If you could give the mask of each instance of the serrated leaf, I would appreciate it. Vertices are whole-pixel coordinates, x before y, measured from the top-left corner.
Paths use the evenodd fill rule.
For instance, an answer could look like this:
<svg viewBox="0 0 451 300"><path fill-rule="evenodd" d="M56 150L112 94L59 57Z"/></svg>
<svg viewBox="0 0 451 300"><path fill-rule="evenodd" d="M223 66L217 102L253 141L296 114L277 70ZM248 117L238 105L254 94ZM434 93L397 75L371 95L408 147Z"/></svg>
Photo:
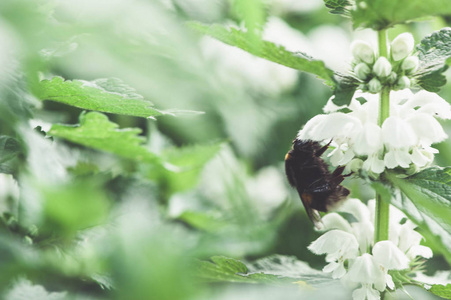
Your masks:
<svg viewBox="0 0 451 300"><path fill-rule="evenodd" d="M206 261L198 261L196 265L197 276L205 281L212 282L219 282L223 281L232 282L248 282L250 283L255 282L237 273L245 274L248 270L246 266L241 262L234 259L221 256L216 256L211 258L212 262Z"/></svg>
<svg viewBox="0 0 451 300"><path fill-rule="evenodd" d="M336 14L349 15L349 11L348 7L352 4L347 0L324 0L325 6L330 10L329 12L333 14Z"/></svg>
<svg viewBox="0 0 451 300"><path fill-rule="evenodd" d="M432 285L432 287L428 290L431 292L436 295L445 299L451 299L451 284L447 284L446 286L437 284L436 285Z"/></svg>
<svg viewBox="0 0 451 300"><path fill-rule="evenodd" d="M11 137L7 136L0 136L0 173L13 174L16 168L17 163L17 157L21 151L19 142L15 139Z"/></svg>
<svg viewBox="0 0 451 300"><path fill-rule="evenodd" d="M120 80L115 78L105 79L98 79L93 81L73 80L65 80L61 77L54 77L50 80L42 80L32 87L35 96L41 100L49 100L58 102L77 107L83 109L123 115L128 115L147 118L162 115L164 113L154 108L152 103L146 100L133 89Z"/></svg>
<svg viewBox="0 0 451 300"><path fill-rule="evenodd" d="M255 37L251 38L248 33L239 30L235 28L227 28L220 25L207 25L196 22L190 22L189 26L201 33L208 35L224 43L244 50L254 55L279 64L301 71L313 74L324 80L329 85L334 86L333 71L327 68L322 60L316 60L304 53L299 52L295 53L286 50L283 46L279 46L271 42L265 41L263 40L255 41Z"/></svg>
<svg viewBox="0 0 451 300"><path fill-rule="evenodd" d="M137 161L154 163L160 160L155 154L150 152L143 146L144 138L137 135L142 131L138 128L133 128L119 129L117 124L109 121L105 114L94 112L80 114L80 124L76 126L55 124L50 129L49 134L55 137L63 138L72 142L92 148L108 152Z"/></svg>
<svg viewBox="0 0 451 300"><path fill-rule="evenodd" d="M422 88L431 92L438 92L441 87L446 84L446 78L443 74L448 68L447 61L451 56L451 28L444 28L425 37L420 44L416 46L417 50L419 53L420 64L416 75L418 83Z"/></svg>
<svg viewBox="0 0 451 300"><path fill-rule="evenodd" d="M348 76L344 76L338 75L334 78L336 78L336 85L334 89L334 94L333 103L338 106L349 105L359 84L359 82L355 78Z"/></svg>
<svg viewBox="0 0 451 300"><path fill-rule="evenodd" d="M366 27L378 30L394 26L396 24L402 23L419 18L437 15L447 15L451 14L451 4L449 0L430 0L426 1L422 0L399 0L395 1L391 0L380 0L376 1L360 0L356 0L356 9L351 12L352 16L354 27Z"/></svg>
<svg viewBox="0 0 451 300"><path fill-rule="evenodd" d="M304 281L308 284L319 285L323 283L329 283L333 281L331 277L318 270L311 269L307 263L299 261L295 258L281 255L274 255L269 257L258 260L254 263L249 264L249 270L246 265L239 261L234 259L221 256L212 257L211 260L214 262L199 261L197 266L198 276L205 281L214 282L219 282L223 281L230 282L259 283L263 283L276 285L287 284L291 284L297 281Z"/></svg>
<svg viewBox="0 0 451 300"><path fill-rule="evenodd" d="M433 242L438 245L449 262L451 262L451 220L449 216L451 215L451 168L443 168L433 167L407 178L398 178L394 173L388 173L387 177L402 193L395 191L395 196L392 200L392 204L403 211L404 213L423 229L428 236L434 239Z"/></svg>
<svg viewBox="0 0 451 300"><path fill-rule="evenodd" d="M303 281L312 286L318 286L331 283L333 280L329 275L321 271L311 268L306 262L300 261L295 257L291 256L277 255L273 255L268 257L260 259L248 265L251 274L261 273L267 275L274 275L280 278L286 278L295 279L295 281Z"/></svg>

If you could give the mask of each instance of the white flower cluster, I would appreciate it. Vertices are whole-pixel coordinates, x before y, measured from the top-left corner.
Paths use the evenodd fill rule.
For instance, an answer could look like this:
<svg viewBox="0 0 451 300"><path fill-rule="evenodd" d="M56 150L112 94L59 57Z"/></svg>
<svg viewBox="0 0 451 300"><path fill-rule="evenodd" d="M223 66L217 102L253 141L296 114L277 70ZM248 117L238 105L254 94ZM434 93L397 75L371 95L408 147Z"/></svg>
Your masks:
<svg viewBox="0 0 451 300"><path fill-rule="evenodd" d="M370 200L367 206L357 199L348 199L339 210L351 214L357 222L349 222L337 213L329 213L323 219L325 233L316 240L308 247L310 251L318 255L326 254L326 260L329 264L323 268L323 272L330 273L334 279L341 278L342 283L354 289L353 300L371 300L380 299L380 293L387 288L394 290L395 284L392 277L387 271L394 270L407 270L411 267L411 263L418 257L429 258L433 256L430 248L420 245L422 237L418 232L414 230L416 226L399 210L390 206L390 224L389 240L373 243L375 200Z"/></svg>
<svg viewBox="0 0 451 300"><path fill-rule="evenodd" d="M436 94L425 91L421 91L414 94L408 89L398 91L392 91L390 95L390 115L380 127L378 123L379 100L377 95L368 93L356 92L349 106L346 107L351 112L345 113L339 111L344 108L334 105L331 98L323 110L328 114L318 115L308 121L299 133L297 138L328 142L332 140L332 145L336 147L330 154L332 166L346 165L349 171L365 170L371 177L376 177L387 168L392 169L398 167L406 169L410 168L410 172L416 172L430 165L437 150L431 147L431 144L443 141L447 136L437 119L451 119L451 107L448 102Z"/></svg>
<svg viewBox="0 0 451 300"><path fill-rule="evenodd" d="M368 91L372 93L379 93L382 87L389 85L392 89L397 90L408 88L411 86L411 76L417 70L419 63L418 57L411 55L414 48L414 41L413 36L409 33L403 33L394 39L391 45L390 58L382 57L377 57L371 45L363 41L356 41L352 43L351 48L354 58L352 65L354 76L363 82L360 88L364 91Z"/></svg>

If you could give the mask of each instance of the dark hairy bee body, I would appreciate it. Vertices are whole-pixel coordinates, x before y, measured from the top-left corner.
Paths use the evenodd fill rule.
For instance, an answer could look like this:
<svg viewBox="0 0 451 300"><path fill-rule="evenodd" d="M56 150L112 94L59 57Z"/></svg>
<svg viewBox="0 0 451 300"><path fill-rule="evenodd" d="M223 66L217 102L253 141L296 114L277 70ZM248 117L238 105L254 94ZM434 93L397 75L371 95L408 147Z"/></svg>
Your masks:
<svg viewBox="0 0 451 300"><path fill-rule="evenodd" d="M344 167L337 167L332 173L328 170L328 166L320 156L327 150L329 144L322 147L318 142L310 140L303 140L296 138L293 142L292 148L287 154L285 158L285 167L288 180L291 186L297 190L309 217L316 227L321 220L318 211L327 212L339 202L344 199L350 194L349 190L339 184L345 179L343 174Z"/></svg>

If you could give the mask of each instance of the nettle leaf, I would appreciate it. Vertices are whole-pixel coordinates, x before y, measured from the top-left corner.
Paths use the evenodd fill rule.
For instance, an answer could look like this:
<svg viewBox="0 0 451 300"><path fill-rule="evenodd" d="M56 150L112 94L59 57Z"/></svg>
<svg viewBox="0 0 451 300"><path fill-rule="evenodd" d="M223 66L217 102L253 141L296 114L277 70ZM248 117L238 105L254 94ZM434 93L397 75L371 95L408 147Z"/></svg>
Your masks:
<svg viewBox="0 0 451 300"><path fill-rule="evenodd" d="M324 0L325 5L329 10L330 8L330 13L335 14L349 15L349 10L348 8L351 4L349 0Z"/></svg>
<svg viewBox="0 0 451 300"><path fill-rule="evenodd" d="M307 263L298 260L294 257L279 255L275 255L258 260L253 263L246 265L239 261L231 258L222 257L213 257L210 259L214 262L200 261L198 265L198 276L205 281L214 282L219 282L223 281L232 282L257 283L263 283L277 285L286 284L290 284L301 281L309 285L318 286L325 284L329 284L335 281L331 277L320 271L310 268Z"/></svg>
<svg viewBox="0 0 451 300"><path fill-rule="evenodd" d="M54 77L50 80L42 80L32 87L36 97L41 100L49 100L58 102L84 109L116 114L136 116L139 117L153 117L163 115L164 113L154 108L152 103L146 100L132 88L125 84L120 80L115 78L105 79L99 79L91 81L77 80L65 80L61 77Z"/></svg>
<svg viewBox="0 0 451 300"><path fill-rule="evenodd" d="M419 53L420 64L416 76L419 85L426 90L432 92L438 92L441 87L446 84L446 77L442 74L448 69L449 63L448 59L451 57L451 28L444 28L425 37L420 44L416 46L417 50Z"/></svg>
<svg viewBox="0 0 451 300"><path fill-rule="evenodd" d="M280 278L286 278L295 279L295 281L303 281L310 285L318 287L324 284L329 284L335 281L329 275L321 271L311 268L306 262L300 261L295 256L273 255L260 259L248 265L249 269L254 275L259 273L269 275L267 274L275 275Z"/></svg>
<svg viewBox="0 0 451 300"><path fill-rule="evenodd" d="M395 196L392 200L392 204L401 210L423 230L427 239L432 239L432 242L438 246L449 262L451 261L451 167L446 168L432 167L407 178L398 178L394 173L388 173L387 177L399 190L395 191Z"/></svg>
<svg viewBox="0 0 451 300"><path fill-rule="evenodd" d="M378 30L394 26L395 24L404 23L411 20L436 15L449 15L451 12L450 0L430 0L426 1L422 0L396 0L398 1L388 0L369 1L367 0L356 0L356 9L351 12L353 20L354 27L366 27Z"/></svg>
<svg viewBox="0 0 451 300"><path fill-rule="evenodd" d="M80 114L80 124L75 126L71 125L63 125L57 124L53 125L48 133L53 136L66 139L72 142L92 148L108 152L127 158L138 161L153 163L159 161L159 157L149 151L143 146L144 138L139 136L141 129L137 128L133 128L119 129L117 124L109 121L106 115L96 112L90 112Z"/></svg>
<svg viewBox="0 0 451 300"><path fill-rule="evenodd" d="M196 265L197 276L204 281L211 282L241 282L256 283L256 281L251 280L244 275L249 272L247 268L243 263L239 261L234 259L221 256L215 256L211 258L211 262L207 261L198 261Z"/></svg>
<svg viewBox="0 0 451 300"><path fill-rule="evenodd" d="M18 161L18 156L21 152L21 148L19 142L15 139L11 137L7 136L0 136L0 173L12 174L15 172Z"/></svg>
<svg viewBox="0 0 451 300"><path fill-rule="evenodd" d="M359 81L353 77L349 76L345 76L338 74L335 76L336 84L334 90L334 94L333 103L338 106L349 105L356 90L359 85Z"/></svg>
<svg viewBox="0 0 451 300"><path fill-rule="evenodd" d="M167 195L187 190L195 186L197 183L201 172L206 163L210 161L219 151L224 143L219 142L205 145L194 145L179 147L173 147L165 150L158 155L163 163L145 166L148 178L160 182L161 186L164 186Z"/></svg>
<svg viewBox="0 0 451 300"><path fill-rule="evenodd" d="M435 285L431 285L433 286L429 289L428 290L434 294L445 299L451 299L451 284L447 284L446 286L437 284Z"/></svg>
<svg viewBox="0 0 451 300"><path fill-rule="evenodd" d="M316 60L304 53L298 52L294 53L287 50L283 47L267 41L261 40L256 41L255 36L250 36L250 34L239 30L235 28L227 28L220 25L207 25L196 22L190 22L189 25L194 29L201 33L208 35L225 43L232 46L237 47L254 55L279 64L301 71L311 73L324 80L327 85L334 86L334 80L333 78L334 72L326 67L323 61Z"/></svg>

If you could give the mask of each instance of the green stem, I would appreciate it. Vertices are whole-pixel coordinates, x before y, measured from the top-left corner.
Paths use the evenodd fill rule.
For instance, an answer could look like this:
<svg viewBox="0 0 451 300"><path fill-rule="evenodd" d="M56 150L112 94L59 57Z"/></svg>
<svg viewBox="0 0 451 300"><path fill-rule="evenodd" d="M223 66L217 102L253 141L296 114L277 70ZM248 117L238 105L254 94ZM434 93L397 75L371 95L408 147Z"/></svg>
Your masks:
<svg viewBox="0 0 451 300"><path fill-rule="evenodd" d="M389 203L383 201L382 196L376 192L375 224L374 243L384 240L388 240L389 236ZM380 94L379 112L378 125L382 126L383 122L389 117L390 111L390 101L389 103L390 87L384 86ZM386 30L380 30L378 33L379 55L381 56L388 57L387 44L387 35Z"/></svg>

